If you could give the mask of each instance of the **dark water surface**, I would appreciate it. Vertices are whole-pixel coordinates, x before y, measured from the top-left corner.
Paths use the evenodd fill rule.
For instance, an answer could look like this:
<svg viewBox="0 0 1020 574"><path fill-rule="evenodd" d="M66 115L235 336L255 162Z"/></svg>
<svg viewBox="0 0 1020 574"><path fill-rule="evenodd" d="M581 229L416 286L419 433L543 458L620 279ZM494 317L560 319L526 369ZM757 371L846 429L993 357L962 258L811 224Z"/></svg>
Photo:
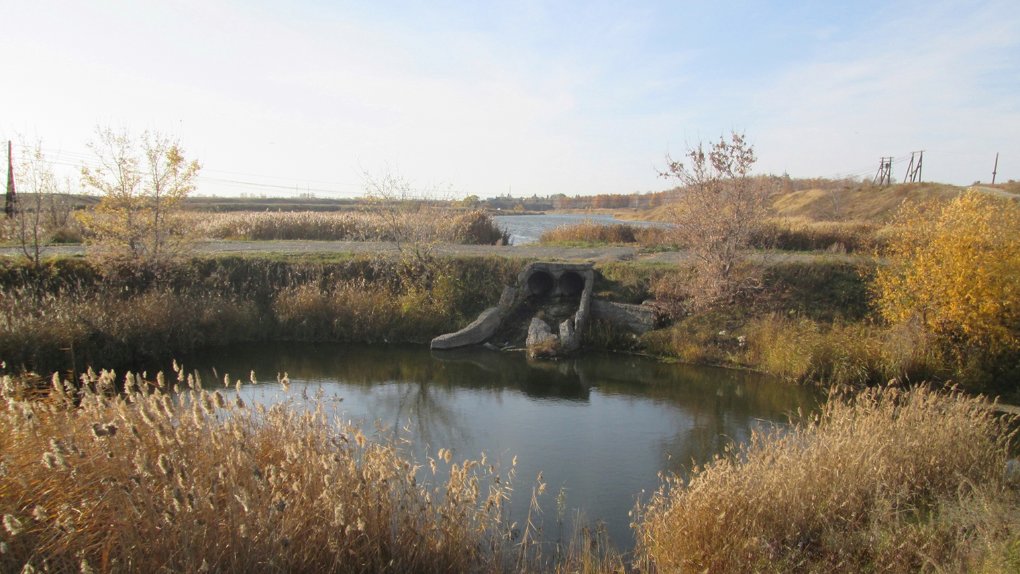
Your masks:
<svg viewBox="0 0 1020 574"><path fill-rule="evenodd" d="M209 387L229 373L232 379L246 380L253 368L260 380L274 382L242 388L245 401L270 403L322 392L327 399L339 397L336 413L371 430L378 422L389 437L409 428L412 454L420 461L440 448L452 449L455 459L477 458L482 452L505 468L517 456L517 479L511 512L513 520L523 521L535 478L541 470L548 489L541 500L547 541L569 536L570 518L579 511L588 519L605 521L612 543L625 551L633 546L628 514L641 493L657 489L661 471L684 473L692 461L705 462L731 441L745 442L753 429L787 421L788 413L815 408L819 395L808 389L776 382L751 373L710 368L673 365L628 355L590 354L564 361L529 363L522 354L478 350L434 352L420 346L369 346L306 344L272 344L221 349L189 359L184 368L198 370ZM556 496L565 492L567 526L558 528ZM274 380L279 372L289 373L291 389L285 394Z"/></svg>

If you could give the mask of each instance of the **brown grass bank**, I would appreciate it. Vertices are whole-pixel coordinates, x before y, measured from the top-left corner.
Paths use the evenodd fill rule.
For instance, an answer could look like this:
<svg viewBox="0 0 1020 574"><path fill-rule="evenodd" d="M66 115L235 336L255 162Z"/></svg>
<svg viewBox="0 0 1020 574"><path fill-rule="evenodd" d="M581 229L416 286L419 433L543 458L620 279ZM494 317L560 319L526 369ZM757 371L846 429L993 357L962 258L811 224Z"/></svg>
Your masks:
<svg viewBox="0 0 1020 574"><path fill-rule="evenodd" d="M1007 483L1004 471L1009 455L1008 421L996 417L981 399L938 393L922 388L904 391L890 388L869 390L851 398L832 398L819 416L788 431L756 433L750 443L693 472L688 482L673 478L643 506L636 526L641 554L653 571L766 572L948 572L1015 572L1020 566L1020 492L1016 483Z"/></svg>
<svg viewBox="0 0 1020 574"><path fill-rule="evenodd" d="M40 372L82 370L88 365L136 368L181 355L196 348L246 341L269 340L384 342L423 342L467 324L487 305L497 301L502 288L516 276L524 262L502 258L355 257L324 261L311 261L237 257L198 258L155 269L102 268L82 260L53 260L38 268L8 261L0 265L0 358L16 371L21 368Z"/></svg>

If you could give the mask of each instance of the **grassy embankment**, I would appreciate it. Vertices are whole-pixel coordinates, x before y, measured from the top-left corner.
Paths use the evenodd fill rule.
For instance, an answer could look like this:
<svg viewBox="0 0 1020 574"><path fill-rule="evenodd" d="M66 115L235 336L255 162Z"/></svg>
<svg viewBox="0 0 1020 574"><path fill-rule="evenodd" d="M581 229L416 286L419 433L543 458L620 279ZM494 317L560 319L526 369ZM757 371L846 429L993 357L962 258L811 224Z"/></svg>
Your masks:
<svg viewBox="0 0 1020 574"><path fill-rule="evenodd" d="M864 186L858 189L808 190L779 195L774 207L781 216L773 219L758 241L759 248L814 252L813 263L766 264L762 290L727 305L693 313L681 309L668 326L635 341L603 334L603 338L617 344L628 343L652 354L677 357L680 361L744 367L770 373L790 380L856 385L881 383L890 379L948 381L1017 398L1020 374L1014 353L952 353L914 325L887 325L873 308L871 282L877 259L898 229L892 219L902 201L937 201L957 196L965 190L949 186L908 184L881 189ZM647 270L619 265L603 271L610 284L621 281L632 292L641 285L633 300L652 295L668 298L672 287L685 281L685 271ZM554 242L600 242L631 241L631 226L586 224L557 229L542 239ZM846 206L838 211L855 220L832 220L834 206Z"/></svg>
<svg viewBox="0 0 1020 574"><path fill-rule="evenodd" d="M38 268L11 261L0 263L0 355L12 369L26 368L39 371L82 369L87 365L122 368L165 361L196 348L257 340L398 342L426 342L437 334L457 329L498 298L503 286L513 281L523 262L500 258L443 259L340 257L324 261L259 257L212 257L192 259L153 271L99 267L83 259L55 259Z"/></svg>
<svg viewBox="0 0 1020 574"><path fill-rule="evenodd" d="M10 261L0 267L0 356L15 370L22 366L39 371L82 369L88 364L119 368L165 361L197 348L247 341L285 340L300 341L426 342L438 334L457 330L498 299L501 288L515 279L525 260L497 258L452 258L433 261L437 267L416 265L413 259L356 257L316 260L233 257L199 258L149 274L102 269L79 259L55 260L37 269ZM680 317L639 338L594 323L588 339L596 345L675 358L683 362L750 368L796 381L860 385L881 383L893 378L909 380L951 380L981 386L989 383L988 364L961 365L945 360L925 337L908 328L887 326L876 319L869 305L869 263L834 257L827 261L776 264L766 271L764 290L746 303ZM673 280L676 272L671 266L627 262L598 264L597 295L636 304L650 297L657 285ZM1010 385L1001 385L991 391L1008 393Z"/></svg>
<svg viewBox="0 0 1020 574"><path fill-rule="evenodd" d="M874 319L869 305L868 274L872 264L833 257L829 260L776 264L765 270L764 289L741 303L691 314L681 314L662 327L636 339L603 328L595 333L610 345L621 346L694 364L710 364L760 370L792 381L860 386L880 383L896 378L916 381L958 379L954 365L945 363L910 331L885 326ZM604 293L638 303L663 282L675 280L676 271L665 266L643 266L631 264L609 264L601 267Z"/></svg>

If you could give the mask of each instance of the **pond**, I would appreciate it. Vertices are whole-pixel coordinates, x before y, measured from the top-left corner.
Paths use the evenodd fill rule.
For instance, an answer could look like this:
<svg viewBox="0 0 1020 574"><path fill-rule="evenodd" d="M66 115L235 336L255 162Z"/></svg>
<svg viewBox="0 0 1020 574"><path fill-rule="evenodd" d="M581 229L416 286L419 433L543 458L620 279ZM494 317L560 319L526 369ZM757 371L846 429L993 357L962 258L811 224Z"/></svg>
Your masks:
<svg viewBox="0 0 1020 574"><path fill-rule="evenodd" d="M595 214L543 214L539 215L497 215L492 218L499 227L510 233L510 245L520 245L537 242L543 233L560 226L581 224L586 221L591 221L602 224L625 224L641 226L650 225L663 225L653 222L619 220L609 215Z"/></svg>
<svg viewBox="0 0 1020 574"><path fill-rule="evenodd" d="M753 429L786 423L788 413L816 408L819 396L808 388L782 384L748 372L667 364L646 358L615 354L590 354L555 362L529 362L523 354L477 350L434 352L419 346L375 346L318 344L274 344L227 348L189 358L184 367L199 371L208 386L229 373L232 379L247 380L250 370L273 384L245 385L241 392L245 401L267 404L322 392L344 420L352 420L368 431L378 424L384 435L411 439L408 447L420 463L441 448L451 449L456 460L479 457L482 452L505 468L517 456L517 477L510 517L520 523L526 514L532 486L540 470L548 487L540 500L545 524L543 534L546 541L569 538L572 518L580 512L588 521L603 521L613 544L625 552L634 546L628 514L640 496L658 488L660 471L683 473L695 462L706 462L732 441L745 442ZM287 372L292 385L286 394L275 382L277 373ZM557 495L565 496L564 525L557 526Z"/></svg>

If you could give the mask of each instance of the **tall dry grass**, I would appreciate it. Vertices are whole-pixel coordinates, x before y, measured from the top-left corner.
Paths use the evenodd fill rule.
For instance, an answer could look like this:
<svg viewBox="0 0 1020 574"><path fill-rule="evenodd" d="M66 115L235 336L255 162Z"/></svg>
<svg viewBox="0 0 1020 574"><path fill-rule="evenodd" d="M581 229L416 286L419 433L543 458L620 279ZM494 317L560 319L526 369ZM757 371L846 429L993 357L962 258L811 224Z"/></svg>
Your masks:
<svg viewBox="0 0 1020 574"><path fill-rule="evenodd" d="M219 391L203 391L193 379L178 375L178 381L148 380L127 374L123 394L116 393L113 374L88 374L81 389L57 378L33 400L9 377L4 378L0 399L0 515L4 516L0 539L0 571L11 572L30 566L41 571L246 572L463 572L501 569L505 539L501 519L510 490L508 479L483 459L452 462L452 454L441 449L425 470L401 455L393 444L367 439L361 430L336 422L320 400L309 406L287 402L268 408L248 405ZM421 478L447 476L430 487Z"/></svg>
<svg viewBox="0 0 1020 574"><path fill-rule="evenodd" d="M220 257L185 260L160 269L106 269L84 260L56 260L38 267L10 262L0 265L0 357L15 371L25 368L41 372L82 369L88 364L135 368L179 356L197 348L245 341L272 340L394 342L425 342L442 333L457 330L498 299L503 286L514 279L524 263L508 258L363 257L327 262L284 261L268 258Z"/></svg>
<svg viewBox="0 0 1020 574"><path fill-rule="evenodd" d="M1003 480L1010 442L1009 421L996 416L982 399L918 388L911 390L888 388L867 390L853 398L832 397L817 417L787 430L754 433L750 443L692 471L689 481L672 478L641 508L636 528L640 553L656 571L769 572L825 572L1006 571L1020 566L1014 547L1020 542L1020 491Z"/></svg>
<svg viewBox="0 0 1020 574"><path fill-rule="evenodd" d="M759 237L755 239L756 246L766 248L774 247L781 250L800 251L811 251L822 250L839 253L862 252L871 252L881 245L881 225L865 221L816 221L805 218L790 217L770 219Z"/></svg>
<svg viewBox="0 0 1020 574"><path fill-rule="evenodd" d="M540 243L549 244L628 244L636 243L646 247L657 247L666 242L666 229L662 227L645 226L626 224L607 224L589 220L576 224L559 226L543 233L540 238Z"/></svg>
<svg viewBox="0 0 1020 574"><path fill-rule="evenodd" d="M457 293L450 276L441 277L427 288L413 285L395 289L361 280L349 280L323 287L313 283L300 284L281 290L277 295L271 310L278 324L278 335L290 340L375 342L422 341L455 327Z"/></svg>
<svg viewBox="0 0 1020 574"><path fill-rule="evenodd" d="M870 322L837 321L825 323L802 317L791 318L776 314L770 314L750 321L744 330L746 341L744 360L756 369L796 382L810 381L838 385L862 386L887 381L894 378L914 381L945 377L952 373L951 366L939 352L931 338L909 326L884 327Z"/></svg>
<svg viewBox="0 0 1020 574"><path fill-rule="evenodd" d="M389 212L373 211L343 212L235 212L210 215L195 213L190 214L199 235L216 239L269 240L385 241L446 242L464 244L507 244L509 238L485 212L444 210L436 208L424 208L416 211Z"/></svg>
<svg viewBox="0 0 1020 574"><path fill-rule="evenodd" d="M180 291L158 285L142 292L125 292L113 285L46 290L30 285L0 287L0 351L9 366L33 369L53 367L71 371L87 365L101 362L127 364L141 360L168 359L168 352L184 353L203 346L210 346L251 338L261 321L255 305L250 301L226 294L193 290Z"/></svg>

